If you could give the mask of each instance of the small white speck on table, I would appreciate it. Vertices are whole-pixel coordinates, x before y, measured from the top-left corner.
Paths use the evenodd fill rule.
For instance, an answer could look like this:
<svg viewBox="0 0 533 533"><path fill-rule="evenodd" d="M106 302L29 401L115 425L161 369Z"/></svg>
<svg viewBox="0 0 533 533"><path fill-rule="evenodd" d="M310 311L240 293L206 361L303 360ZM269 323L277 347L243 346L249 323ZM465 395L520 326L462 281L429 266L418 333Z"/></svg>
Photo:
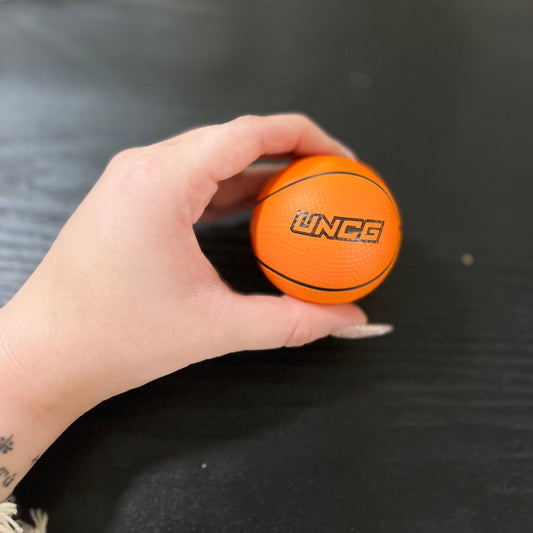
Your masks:
<svg viewBox="0 0 533 533"><path fill-rule="evenodd" d="M461 256L461 261L464 266L472 266L474 262L474 257L472 254L468 253L463 253Z"/></svg>

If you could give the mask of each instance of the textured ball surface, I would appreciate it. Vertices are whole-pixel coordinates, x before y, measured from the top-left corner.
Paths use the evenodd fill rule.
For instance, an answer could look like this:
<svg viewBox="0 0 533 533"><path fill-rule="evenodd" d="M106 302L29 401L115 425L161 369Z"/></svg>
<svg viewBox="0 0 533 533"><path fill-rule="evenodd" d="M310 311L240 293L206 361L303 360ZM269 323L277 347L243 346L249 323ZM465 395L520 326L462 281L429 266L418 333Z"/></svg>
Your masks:
<svg viewBox="0 0 533 533"><path fill-rule="evenodd" d="M335 156L312 156L296 161L274 176L259 193L252 217L251 226L252 245L260 267L271 282L285 293L297 298L315 303L332 304L344 303L359 299L371 292L383 281L393 267L399 252L401 240L401 219L395 200L386 185L375 171L363 163Z"/></svg>

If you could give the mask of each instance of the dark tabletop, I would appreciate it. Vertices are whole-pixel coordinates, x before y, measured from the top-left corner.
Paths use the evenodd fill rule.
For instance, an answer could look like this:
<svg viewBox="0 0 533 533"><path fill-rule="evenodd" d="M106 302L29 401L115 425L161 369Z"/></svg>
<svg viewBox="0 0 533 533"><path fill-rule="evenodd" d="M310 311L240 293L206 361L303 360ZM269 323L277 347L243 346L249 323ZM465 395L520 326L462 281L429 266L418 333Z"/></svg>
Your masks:
<svg viewBox="0 0 533 533"><path fill-rule="evenodd" d="M392 322L397 328L392 336L357 342L326 339L301 348L231 355L194 366L103 403L76 422L42 458L15 491L24 508L40 506L51 512L50 533L139 532L404 532L443 533L530 532L533 528L533 281L531 137L533 80L533 26L530 0L268 0L11 0L0 3L0 305L8 300L39 263L58 232L117 150L150 143L197 125L223 121L241 114L299 110L312 116L380 171L397 197L404 218L405 240L398 264L383 286L361 302L374 322ZM240 291L273 291L256 266L250 249L246 219L197 230L201 246L224 277ZM473 265L464 264L465 253L473 255Z"/></svg>

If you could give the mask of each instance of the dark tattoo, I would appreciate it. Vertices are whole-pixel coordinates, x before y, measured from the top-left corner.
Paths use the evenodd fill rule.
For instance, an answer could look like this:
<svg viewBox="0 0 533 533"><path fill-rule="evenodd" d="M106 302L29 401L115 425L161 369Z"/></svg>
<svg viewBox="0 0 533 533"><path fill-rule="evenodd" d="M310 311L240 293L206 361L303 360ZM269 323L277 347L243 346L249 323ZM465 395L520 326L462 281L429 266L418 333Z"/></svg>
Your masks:
<svg viewBox="0 0 533 533"><path fill-rule="evenodd" d="M35 456L32 460L31 465L33 465L38 461L41 456L42 455L39 455Z"/></svg>
<svg viewBox="0 0 533 533"><path fill-rule="evenodd" d="M5 487L9 487L12 484L15 479L17 475L16 473L12 474L4 467L0 467L0 481L3 477L2 485Z"/></svg>
<svg viewBox="0 0 533 533"><path fill-rule="evenodd" d="M13 447L13 441L12 439L13 435L8 436L10 437L0 437L0 452L4 454L6 454L11 451L12 451Z"/></svg>

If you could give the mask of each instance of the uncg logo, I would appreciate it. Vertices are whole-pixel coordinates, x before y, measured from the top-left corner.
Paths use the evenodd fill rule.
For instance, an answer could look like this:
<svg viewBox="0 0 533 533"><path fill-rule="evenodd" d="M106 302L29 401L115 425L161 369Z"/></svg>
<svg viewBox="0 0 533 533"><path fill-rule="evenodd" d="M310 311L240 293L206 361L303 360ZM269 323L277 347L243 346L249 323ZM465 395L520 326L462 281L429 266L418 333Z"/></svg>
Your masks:
<svg viewBox="0 0 533 533"><path fill-rule="evenodd" d="M329 221L325 214L315 213L310 213L306 211L299 210L294 217L290 229L294 233L311 237L319 238L324 237L331 240L357 242L378 244L385 223L383 220L352 218L347 217L335 216Z"/></svg>

